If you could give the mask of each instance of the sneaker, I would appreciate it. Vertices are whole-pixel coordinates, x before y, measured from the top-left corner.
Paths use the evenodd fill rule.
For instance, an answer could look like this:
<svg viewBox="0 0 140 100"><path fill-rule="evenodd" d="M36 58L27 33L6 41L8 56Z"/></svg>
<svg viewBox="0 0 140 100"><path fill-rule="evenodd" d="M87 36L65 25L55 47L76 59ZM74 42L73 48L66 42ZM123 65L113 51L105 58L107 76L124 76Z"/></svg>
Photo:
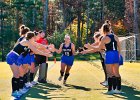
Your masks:
<svg viewBox="0 0 140 100"><path fill-rule="evenodd" d="M23 95L23 94L27 93L21 89L19 89L19 93Z"/></svg>
<svg viewBox="0 0 140 100"><path fill-rule="evenodd" d="M29 90L24 88L23 89L19 89L19 93L24 94Z"/></svg>
<svg viewBox="0 0 140 100"><path fill-rule="evenodd" d="M61 76L57 79L60 81L62 80L63 76Z"/></svg>
<svg viewBox="0 0 140 100"><path fill-rule="evenodd" d="M27 86L25 87L30 88L34 86L29 82L24 84Z"/></svg>
<svg viewBox="0 0 140 100"><path fill-rule="evenodd" d="M64 79L63 84L66 85L66 80L65 81Z"/></svg>
<svg viewBox="0 0 140 100"><path fill-rule="evenodd" d="M38 83L36 81L32 81L31 83L32 85L36 85Z"/></svg>
<svg viewBox="0 0 140 100"><path fill-rule="evenodd" d="M115 89L114 92L116 94L122 94L125 93L120 90Z"/></svg>
<svg viewBox="0 0 140 100"><path fill-rule="evenodd" d="M29 90L30 89L29 85L28 88L26 84L24 85L26 86L22 87Z"/></svg>
<svg viewBox="0 0 140 100"><path fill-rule="evenodd" d="M114 93L114 91L112 90L110 91L108 91L104 94L113 95Z"/></svg>
<svg viewBox="0 0 140 100"><path fill-rule="evenodd" d="M24 88L21 90L26 91L28 92L29 88L23 87Z"/></svg>
<svg viewBox="0 0 140 100"><path fill-rule="evenodd" d="M106 87L108 86L108 82L106 81L102 82L100 84Z"/></svg>
<svg viewBox="0 0 140 100"><path fill-rule="evenodd" d="M18 91L14 91L12 94L12 96L16 98L19 98L23 95Z"/></svg>

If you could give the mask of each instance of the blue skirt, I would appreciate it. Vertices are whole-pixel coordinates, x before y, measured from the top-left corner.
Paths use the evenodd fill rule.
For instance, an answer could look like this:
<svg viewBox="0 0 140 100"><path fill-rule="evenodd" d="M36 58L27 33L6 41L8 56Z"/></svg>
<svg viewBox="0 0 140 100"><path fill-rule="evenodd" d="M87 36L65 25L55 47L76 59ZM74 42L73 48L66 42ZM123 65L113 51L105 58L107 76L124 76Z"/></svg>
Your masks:
<svg viewBox="0 0 140 100"><path fill-rule="evenodd" d="M12 51L8 53L6 57L6 60L7 64L11 65L16 64L14 65L20 66L22 64L18 63L19 55Z"/></svg>
<svg viewBox="0 0 140 100"><path fill-rule="evenodd" d="M64 63L69 66L72 66L74 61L74 56L68 56L62 55L61 58L61 63Z"/></svg>
<svg viewBox="0 0 140 100"><path fill-rule="evenodd" d="M119 55L118 51L107 51L105 57L105 64L114 64L118 63L119 65Z"/></svg>
<svg viewBox="0 0 140 100"><path fill-rule="evenodd" d="M32 55L31 56L29 52L25 57L22 55L21 54L18 60L18 63L21 63L23 66L23 64L27 64L31 65L32 62L35 62L34 58L34 54Z"/></svg>
<svg viewBox="0 0 140 100"><path fill-rule="evenodd" d="M122 55L120 55L119 60L119 65L123 65L123 59Z"/></svg>

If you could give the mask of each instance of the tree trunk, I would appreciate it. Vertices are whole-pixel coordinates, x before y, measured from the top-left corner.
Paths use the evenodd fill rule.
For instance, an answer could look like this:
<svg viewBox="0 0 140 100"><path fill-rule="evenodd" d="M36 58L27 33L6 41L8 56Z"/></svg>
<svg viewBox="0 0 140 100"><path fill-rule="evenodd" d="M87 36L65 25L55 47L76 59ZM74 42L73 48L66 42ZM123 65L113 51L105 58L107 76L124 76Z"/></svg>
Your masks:
<svg viewBox="0 0 140 100"><path fill-rule="evenodd" d="M81 34L80 27L81 17L81 13L82 12L78 11L78 17L77 15L78 20L77 31L78 40L77 38L78 42L77 40L78 44L78 47L82 46L81 45ZM79 10L80 10L80 9L79 8Z"/></svg>
<svg viewBox="0 0 140 100"><path fill-rule="evenodd" d="M81 33L81 43L82 41L83 36L84 24L84 12L82 16L82 20Z"/></svg>
<svg viewBox="0 0 140 100"><path fill-rule="evenodd" d="M87 22L86 20L87 25L86 36L86 43L88 43L88 35L89 23L89 12L90 8L89 10L90 3L91 2L87 1L88 5L87 3Z"/></svg>
<svg viewBox="0 0 140 100"><path fill-rule="evenodd" d="M104 21L104 3L105 5L104 0L101 0L101 22L103 25Z"/></svg>
<svg viewBox="0 0 140 100"><path fill-rule="evenodd" d="M47 31L47 25L48 13L48 0L45 0L44 3L43 18L43 29L46 34Z"/></svg>

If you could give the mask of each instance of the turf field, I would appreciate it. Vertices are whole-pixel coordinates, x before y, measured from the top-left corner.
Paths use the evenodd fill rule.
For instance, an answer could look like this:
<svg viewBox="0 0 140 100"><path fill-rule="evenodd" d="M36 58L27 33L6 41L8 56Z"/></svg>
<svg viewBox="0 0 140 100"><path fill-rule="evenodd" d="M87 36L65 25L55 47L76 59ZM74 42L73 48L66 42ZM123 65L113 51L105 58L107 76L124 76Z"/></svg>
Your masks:
<svg viewBox="0 0 140 100"><path fill-rule="evenodd" d="M46 84L39 84L31 88L26 94L22 96L21 100L46 100L50 99L55 100L140 100L140 63L126 63L122 66L120 68L120 74L121 72L123 82L122 89L125 93L126 94L118 95L106 95L105 93L108 89L98 84L104 80L104 75L101 66L100 62L96 62L76 61L73 67L72 68L70 77L69 77L67 82L67 86L65 86L60 82L57 80L59 75L60 63L61 62L57 62L54 67L49 70L48 73L48 83ZM0 63L1 70L0 71L0 100L10 100L11 90L11 79L12 75L11 71L9 67L6 63ZM53 62L49 62L49 65L53 64Z"/></svg>

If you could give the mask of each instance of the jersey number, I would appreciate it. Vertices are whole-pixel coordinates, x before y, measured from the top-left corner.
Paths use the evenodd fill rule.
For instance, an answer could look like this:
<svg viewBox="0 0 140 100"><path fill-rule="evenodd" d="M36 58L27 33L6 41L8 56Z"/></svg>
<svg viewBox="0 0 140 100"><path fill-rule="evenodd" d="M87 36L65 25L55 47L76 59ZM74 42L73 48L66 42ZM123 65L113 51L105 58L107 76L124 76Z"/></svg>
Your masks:
<svg viewBox="0 0 140 100"><path fill-rule="evenodd" d="M113 44L113 50L117 50L115 48L114 41Z"/></svg>
<svg viewBox="0 0 140 100"><path fill-rule="evenodd" d="M65 55L69 56L69 52L65 52Z"/></svg>

